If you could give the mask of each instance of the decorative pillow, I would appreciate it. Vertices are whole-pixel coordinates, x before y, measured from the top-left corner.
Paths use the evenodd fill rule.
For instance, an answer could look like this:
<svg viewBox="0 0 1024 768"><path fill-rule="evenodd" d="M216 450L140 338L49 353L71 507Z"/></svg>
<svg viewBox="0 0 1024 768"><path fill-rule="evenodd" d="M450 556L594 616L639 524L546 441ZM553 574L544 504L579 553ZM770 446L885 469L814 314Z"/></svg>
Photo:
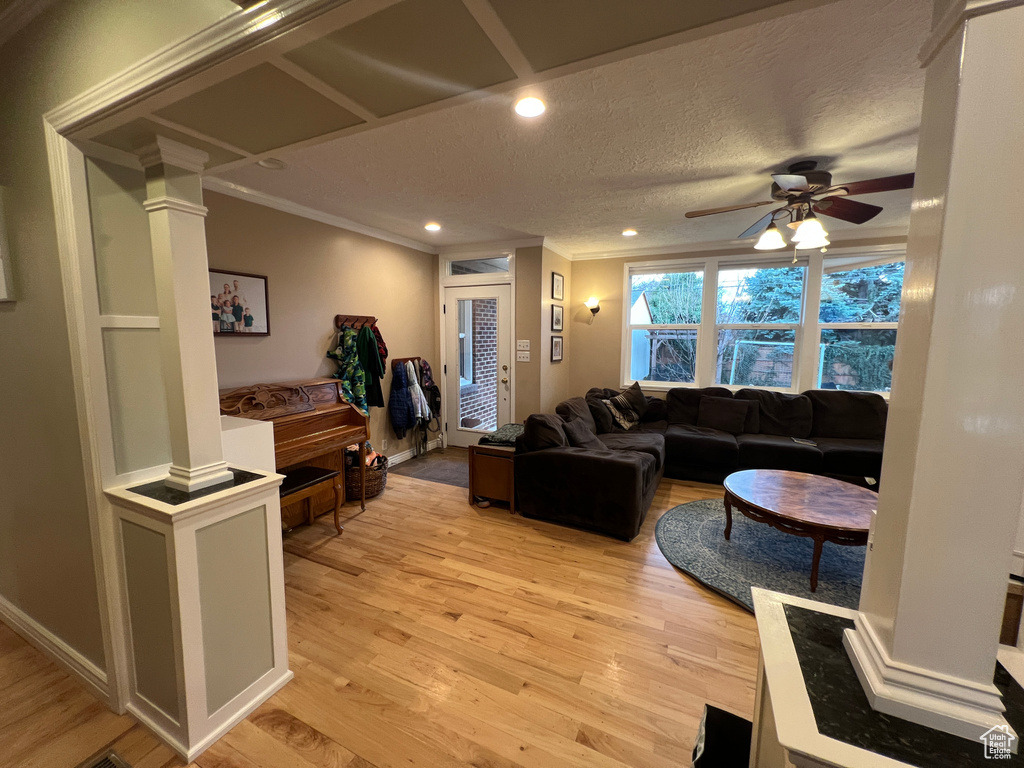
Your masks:
<svg viewBox="0 0 1024 768"><path fill-rule="evenodd" d="M715 429L733 434L740 434L744 432L750 405L748 401L738 400L708 396L700 398L698 411L697 426Z"/></svg>
<svg viewBox="0 0 1024 768"><path fill-rule="evenodd" d="M641 419L642 422L649 422L666 421L668 416L668 410L666 400L656 397L646 396L647 406L646 411Z"/></svg>
<svg viewBox="0 0 1024 768"><path fill-rule="evenodd" d="M596 435L583 420L577 419L563 424L563 429L569 445L573 447L604 450L606 446Z"/></svg>
<svg viewBox="0 0 1024 768"><path fill-rule="evenodd" d="M639 416L632 406L626 394L620 394L610 399L606 399L601 401L611 414L614 426L620 429L628 431L637 425L639 421Z"/></svg>
<svg viewBox="0 0 1024 768"><path fill-rule="evenodd" d="M643 418L648 408L648 402L640 387L639 382L634 382L631 386L621 391L620 396L625 398L631 408L637 415L637 421Z"/></svg>
<svg viewBox="0 0 1024 768"><path fill-rule="evenodd" d="M541 450L546 448L567 446L567 442L563 427L563 422L561 418L552 414L533 414L526 419L523 437L526 447L531 451Z"/></svg>

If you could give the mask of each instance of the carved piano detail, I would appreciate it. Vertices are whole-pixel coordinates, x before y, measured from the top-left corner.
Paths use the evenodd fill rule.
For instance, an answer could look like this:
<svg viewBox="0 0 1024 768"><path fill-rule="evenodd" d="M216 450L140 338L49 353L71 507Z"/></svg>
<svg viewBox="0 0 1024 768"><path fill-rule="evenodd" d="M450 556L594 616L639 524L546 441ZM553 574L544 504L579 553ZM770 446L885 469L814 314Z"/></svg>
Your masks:
<svg viewBox="0 0 1024 768"><path fill-rule="evenodd" d="M220 391L221 414L273 422L276 466L280 470L311 464L344 472L343 448L356 443L360 444L362 458L370 432L368 415L342 398L339 381L329 377L291 382L260 384ZM302 502L282 508L282 520L285 527L290 528L307 520ZM327 491L312 498L311 502L315 515L334 510L334 498L332 492Z"/></svg>

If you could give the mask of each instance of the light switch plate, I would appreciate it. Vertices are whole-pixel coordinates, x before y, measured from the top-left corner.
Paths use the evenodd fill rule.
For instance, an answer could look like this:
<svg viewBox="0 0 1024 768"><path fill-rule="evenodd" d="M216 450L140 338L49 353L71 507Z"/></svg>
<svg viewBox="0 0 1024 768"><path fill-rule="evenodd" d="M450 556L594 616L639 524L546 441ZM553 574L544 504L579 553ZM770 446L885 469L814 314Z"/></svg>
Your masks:
<svg viewBox="0 0 1024 768"><path fill-rule="evenodd" d="M530 362L530 351L517 351L517 355L516 358L517 362Z"/></svg>
<svg viewBox="0 0 1024 768"><path fill-rule="evenodd" d="M530 339L519 339L516 346L517 350L522 351L526 351L530 350Z"/></svg>

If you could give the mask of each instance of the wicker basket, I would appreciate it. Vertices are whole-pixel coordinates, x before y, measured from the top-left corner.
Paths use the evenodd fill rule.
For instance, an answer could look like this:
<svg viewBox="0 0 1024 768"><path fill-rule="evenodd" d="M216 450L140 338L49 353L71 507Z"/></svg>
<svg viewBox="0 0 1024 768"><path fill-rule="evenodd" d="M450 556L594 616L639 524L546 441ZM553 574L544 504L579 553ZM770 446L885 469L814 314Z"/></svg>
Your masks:
<svg viewBox="0 0 1024 768"><path fill-rule="evenodd" d="M365 480L366 485L365 494L367 499L377 496L385 489L387 481L388 458L382 455L382 462L378 465L366 467ZM357 459L355 463L350 464L346 456L345 480L346 500L352 500L361 499L360 472Z"/></svg>

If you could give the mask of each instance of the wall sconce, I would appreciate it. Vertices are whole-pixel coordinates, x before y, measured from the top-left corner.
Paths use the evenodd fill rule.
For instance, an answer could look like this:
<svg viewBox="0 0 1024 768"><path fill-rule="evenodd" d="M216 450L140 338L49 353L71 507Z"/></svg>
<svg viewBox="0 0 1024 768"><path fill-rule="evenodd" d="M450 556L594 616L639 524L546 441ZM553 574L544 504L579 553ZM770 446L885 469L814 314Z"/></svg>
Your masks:
<svg viewBox="0 0 1024 768"><path fill-rule="evenodd" d="M595 297L590 297L585 303L585 305L590 311L592 313L591 322L592 323L595 316L600 310L600 306L599 299Z"/></svg>

